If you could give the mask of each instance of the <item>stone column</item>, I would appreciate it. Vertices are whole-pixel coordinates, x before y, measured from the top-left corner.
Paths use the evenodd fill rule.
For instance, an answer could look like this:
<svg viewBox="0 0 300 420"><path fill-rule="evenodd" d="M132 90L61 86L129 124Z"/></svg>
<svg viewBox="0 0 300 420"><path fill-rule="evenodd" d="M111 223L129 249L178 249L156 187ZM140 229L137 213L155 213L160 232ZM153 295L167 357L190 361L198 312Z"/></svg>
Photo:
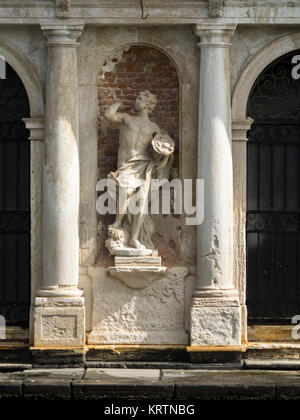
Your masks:
<svg viewBox="0 0 300 420"><path fill-rule="evenodd" d="M35 346L79 346L84 345L84 301L82 295L82 291L78 289L79 269L79 165L78 120L77 41L83 30L83 26L60 26L53 25L41 27L47 40L47 72L46 95L45 128L44 181L43 222L43 284L35 303L35 325L34 340Z"/></svg>
<svg viewBox="0 0 300 420"><path fill-rule="evenodd" d="M234 282L233 269L233 182L231 122L230 70L229 51L231 38L235 31L235 25L208 23L195 26L195 32L200 38L199 46L201 50L200 79L199 129L198 146L198 179L205 179L205 195L204 199L205 215L204 221L198 228L198 250L197 254L198 274L198 288L194 291L191 315L191 346L198 346L212 349L217 348L231 347L238 348L241 344L241 312L238 293Z"/></svg>
<svg viewBox="0 0 300 420"><path fill-rule="evenodd" d="M241 119L232 121L233 175L234 218L234 276L236 285L239 292L242 318L242 343L247 343L247 319L246 296L246 223L247 201L246 193L247 187L247 133L254 121L250 118Z"/></svg>

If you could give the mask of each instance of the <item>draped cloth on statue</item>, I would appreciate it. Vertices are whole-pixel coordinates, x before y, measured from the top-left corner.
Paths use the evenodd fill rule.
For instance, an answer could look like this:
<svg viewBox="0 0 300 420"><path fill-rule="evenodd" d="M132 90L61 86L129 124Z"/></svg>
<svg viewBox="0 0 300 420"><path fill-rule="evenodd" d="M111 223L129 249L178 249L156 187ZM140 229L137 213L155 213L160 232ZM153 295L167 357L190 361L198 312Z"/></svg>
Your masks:
<svg viewBox="0 0 300 420"><path fill-rule="evenodd" d="M129 188L136 189L146 183L151 182L151 179L157 179L168 178L173 158L172 153L174 152L175 144L173 140L166 134L157 134L153 139L151 143L151 149L149 155L137 156L131 158L117 169L118 170L109 174L109 179L116 181L118 186L125 188Z"/></svg>
<svg viewBox="0 0 300 420"><path fill-rule="evenodd" d="M141 156L136 156L129 159L119 167L117 171L112 172L108 175L108 179L116 184L119 189L127 190L125 194L128 201L128 211L124 219L123 228L116 229L110 227L109 234L111 238L107 242L107 246L111 249L115 242L118 247L120 239L116 236L123 234L123 247L127 243L135 215L143 214L143 224L140 231L139 240L147 249L153 249L154 247L151 241L151 237L154 231L154 225L148 213L148 209L150 201L151 179L168 179L173 160L172 154L175 147L174 141L167 134L160 134L155 136L151 143L151 147L149 153ZM134 208L134 213L130 210Z"/></svg>
<svg viewBox="0 0 300 420"><path fill-rule="evenodd" d="M126 188L136 189L142 185L146 182L151 182L151 176L154 166L153 161L149 158L141 156L142 157L135 157L131 158L125 163L116 171L109 174L109 179L116 181L117 185L121 187Z"/></svg>

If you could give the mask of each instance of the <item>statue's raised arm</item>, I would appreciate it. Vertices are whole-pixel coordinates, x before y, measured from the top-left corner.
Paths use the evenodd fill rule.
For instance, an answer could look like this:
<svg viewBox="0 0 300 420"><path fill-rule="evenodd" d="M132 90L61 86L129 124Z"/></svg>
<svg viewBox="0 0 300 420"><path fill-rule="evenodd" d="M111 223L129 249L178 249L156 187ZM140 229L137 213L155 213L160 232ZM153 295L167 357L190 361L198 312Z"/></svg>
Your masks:
<svg viewBox="0 0 300 420"><path fill-rule="evenodd" d="M104 115L105 119L111 124L114 125L118 125L123 123L125 114L123 113L118 112L119 109L122 105L122 103L118 101L109 107L106 111Z"/></svg>

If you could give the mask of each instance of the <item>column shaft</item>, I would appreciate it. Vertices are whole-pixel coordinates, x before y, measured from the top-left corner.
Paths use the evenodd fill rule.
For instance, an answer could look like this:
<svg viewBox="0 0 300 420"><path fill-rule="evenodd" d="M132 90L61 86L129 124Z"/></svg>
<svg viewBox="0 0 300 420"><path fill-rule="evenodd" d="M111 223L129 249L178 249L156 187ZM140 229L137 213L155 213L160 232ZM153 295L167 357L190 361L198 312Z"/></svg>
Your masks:
<svg viewBox="0 0 300 420"><path fill-rule="evenodd" d="M43 195L43 285L36 298L33 310L34 318L34 346L38 348L60 347L66 348L83 347L85 343L85 309L82 291L78 289L79 271L79 166L78 125L77 41L83 28L76 26L53 26L41 27L48 40L47 45L48 54L47 63L46 105L45 116L45 142Z"/></svg>
<svg viewBox="0 0 300 420"><path fill-rule="evenodd" d="M78 128L78 93L77 70L77 45L76 41L82 29L63 27L53 29L45 26L44 33L48 39L47 46L48 52L47 67L45 134L44 200L44 280L43 293L67 294L76 295L78 291L67 289L78 287L79 264L79 165Z"/></svg>
<svg viewBox="0 0 300 420"><path fill-rule="evenodd" d="M196 352L198 360L204 347L207 352L224 348L233 352L241 350L241 311L238 293L235 287L233 272L233 177L231 127L230 72L229 52L230 38L234 34L235 26L210 23L196 26L196 33L201 39L200 45L201 51L200 79L199 122L198 161L198 178L205 180L204 206L205 210L204 221L198 228L198 283L197 288L194 292L191 313L191 351Z"/></svg>
<svg viewBox="0 0 300 420"><path fill-rule="evenodd" d="M205 195L204 199L205 213L204 222L198 227L198 290L218 289L234 289L233 278L233 181L231 131L231 111L229 61L229 44L230 36L233 32L234 27L210 28L207 24L198 28L197 33L201 38L201 44L200 87L198 161L198 178L205 180Z"/></svg>

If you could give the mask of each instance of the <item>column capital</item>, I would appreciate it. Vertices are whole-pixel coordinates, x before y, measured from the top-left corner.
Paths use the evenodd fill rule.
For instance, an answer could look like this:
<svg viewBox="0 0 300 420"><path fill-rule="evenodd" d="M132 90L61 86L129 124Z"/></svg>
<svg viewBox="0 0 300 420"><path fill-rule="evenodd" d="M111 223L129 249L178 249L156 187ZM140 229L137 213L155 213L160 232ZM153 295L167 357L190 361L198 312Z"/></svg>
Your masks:
<svg viewBox="0 0 300 420"><path fill-rule="evenodd" d="M248 117L243 120L233 120L232 123L232 141L235 142L240 141L245 142L248 140L247 137L247 131L250 130L252 124L254 120L252 118Z"/></svg>
<svg viewBox="0 0 300 420"><path fill-rule="evenodd" d="M237 24L228 24L208 23L199 24L194 26L194 32L202 41L197 45L202 48L205 47L220 47L227 48L231 46L231 38L234 34L236 29Z"/></svg>
<svg viewBox="0 0 300 420"><path fill-rule="evenodd" d="M81 35L85 26L82 24L79 25L42 25L41 30L43 31L44 35L47 39L47 46L53 47L53 46L57 47L61 46L68 47L78 47L79 44L76 42Z"/></svg>
<svg viewBox="0 0 300 420"><path fill-rule="evenodd" d="M30 130L30 135L29 140L34 141L44 141L44 118L23 118L23 122L25 123L26 129Z"/></svg>

